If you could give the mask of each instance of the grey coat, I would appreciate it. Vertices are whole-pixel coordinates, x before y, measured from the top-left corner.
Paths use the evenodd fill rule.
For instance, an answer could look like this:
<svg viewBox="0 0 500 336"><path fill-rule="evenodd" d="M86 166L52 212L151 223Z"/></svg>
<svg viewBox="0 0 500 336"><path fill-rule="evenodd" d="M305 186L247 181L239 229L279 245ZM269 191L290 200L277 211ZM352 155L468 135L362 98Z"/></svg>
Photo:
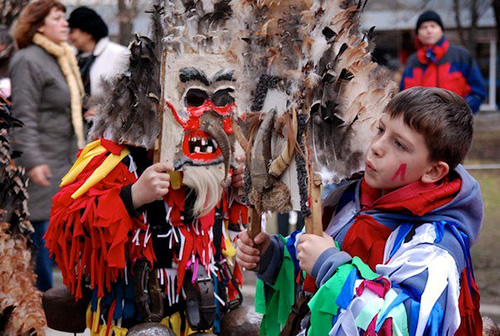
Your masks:
<svg viewBox="0 0 500 336"><path fill-rule="evenodd" d="M21 156L16 163L25 167L27 171L38 165L47 164L50 168L53 176L50 181L51 187L44 187L31 182L28 187L30 220L34 221L49 220L52 196L58 191L61 178L69 171L77 151L76 136L72 125L70 92L64 76L55 58L39 46L33 45L18 51L13 57L10 63L10 75L12 83L12 115L24 122L24 127L12 133L12 148L23 152Z"/></svg>

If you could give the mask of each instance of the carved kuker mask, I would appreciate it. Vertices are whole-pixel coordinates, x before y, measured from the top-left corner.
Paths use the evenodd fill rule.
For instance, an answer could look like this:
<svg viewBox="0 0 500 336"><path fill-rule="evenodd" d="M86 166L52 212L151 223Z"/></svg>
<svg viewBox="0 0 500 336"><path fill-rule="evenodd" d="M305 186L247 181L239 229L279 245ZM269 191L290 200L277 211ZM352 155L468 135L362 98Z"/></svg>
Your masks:
<svg viewBox="0 0 500 336"><path fill-rule="evenodd" d="M232 161L234 146L234 134L232 120L237 114L235 98L237 87L235 66L230 64L222 55L194 55L187 54L179 55L169 54L166 58L166 69L164 97L166 106L164 116L165 121L162 133L162 148L163 156L162 161L172 162L177 170L186 164L200 166L213 165L223 162L227 172ZM165 146L169 149L165 152Z"/></svg>

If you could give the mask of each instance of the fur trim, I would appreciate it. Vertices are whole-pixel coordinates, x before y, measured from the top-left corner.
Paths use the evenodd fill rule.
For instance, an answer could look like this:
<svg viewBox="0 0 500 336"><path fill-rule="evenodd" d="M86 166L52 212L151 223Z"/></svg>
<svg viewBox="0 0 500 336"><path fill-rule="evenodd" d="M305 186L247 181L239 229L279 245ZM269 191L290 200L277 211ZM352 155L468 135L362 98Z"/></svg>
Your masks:
<svg viewBox="0 0 500 336"><path fill-rule="evenodd" d="M84 90L79 69L76 58L70 46L66 43L57 44L40 33L36 33L33 38L33 43L41 47L51 55L55 56L68 85L70 91L71 101L71 112L73 128L77 137L79 149L85 147L85 139L83 123L82 108L82 98L84 94Z"/></svg>
<svg viewBox="0 0 500 336"><path fill-rule="evenodd" d="M225 171L224 163L213 166L184 166L184 172L183 183L194 190L195 190L197 196L194 208L194 213L195 217L200 218L209 213L220 201L222 196Z"/></svg>

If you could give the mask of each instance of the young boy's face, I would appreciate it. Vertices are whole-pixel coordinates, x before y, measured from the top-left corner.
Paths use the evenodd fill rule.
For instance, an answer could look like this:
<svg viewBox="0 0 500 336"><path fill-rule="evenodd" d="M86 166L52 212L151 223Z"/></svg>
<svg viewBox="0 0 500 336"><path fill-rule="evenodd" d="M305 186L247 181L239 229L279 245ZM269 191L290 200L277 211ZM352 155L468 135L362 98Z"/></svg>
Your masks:
<svg viewBox="0 0 500 336"><path fill-rule="evenodd" d="M392 119L388 114L384 114L377 125L378 130L371 143L368 151L366 155L366 162L365 179L368 185L374 188L381 189L384 194L395 189L409 184L419 180L433 166L429 160L429 152L423 136L419 133L405 124L401 115Z"/></svg>

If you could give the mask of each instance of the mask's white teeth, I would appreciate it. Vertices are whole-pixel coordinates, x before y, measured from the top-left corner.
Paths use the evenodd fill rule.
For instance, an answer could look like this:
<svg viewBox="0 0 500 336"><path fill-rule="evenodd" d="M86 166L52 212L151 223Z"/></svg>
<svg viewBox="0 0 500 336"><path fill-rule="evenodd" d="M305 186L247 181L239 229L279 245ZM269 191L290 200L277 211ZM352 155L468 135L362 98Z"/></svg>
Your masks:
<svg viewBox="0 0 500 336"><path fill-rule="evenodd" d="M201 145L204 146L208 145L207 144L207 141L204 139L201 140Z"/></svg>
<svg viewBox="0 0 500 336"><path fill-rule="evenodd" d="M213 151L213 147L212 146L208 146L206 149L207 154L208 153L212 153Z"/></svg>
<svg viewBox="0 0 500 336"><path fill-rule="evenodd" d="M195 153L200 153L200 147L198 146L197 145L194 149Z"/></svg>

